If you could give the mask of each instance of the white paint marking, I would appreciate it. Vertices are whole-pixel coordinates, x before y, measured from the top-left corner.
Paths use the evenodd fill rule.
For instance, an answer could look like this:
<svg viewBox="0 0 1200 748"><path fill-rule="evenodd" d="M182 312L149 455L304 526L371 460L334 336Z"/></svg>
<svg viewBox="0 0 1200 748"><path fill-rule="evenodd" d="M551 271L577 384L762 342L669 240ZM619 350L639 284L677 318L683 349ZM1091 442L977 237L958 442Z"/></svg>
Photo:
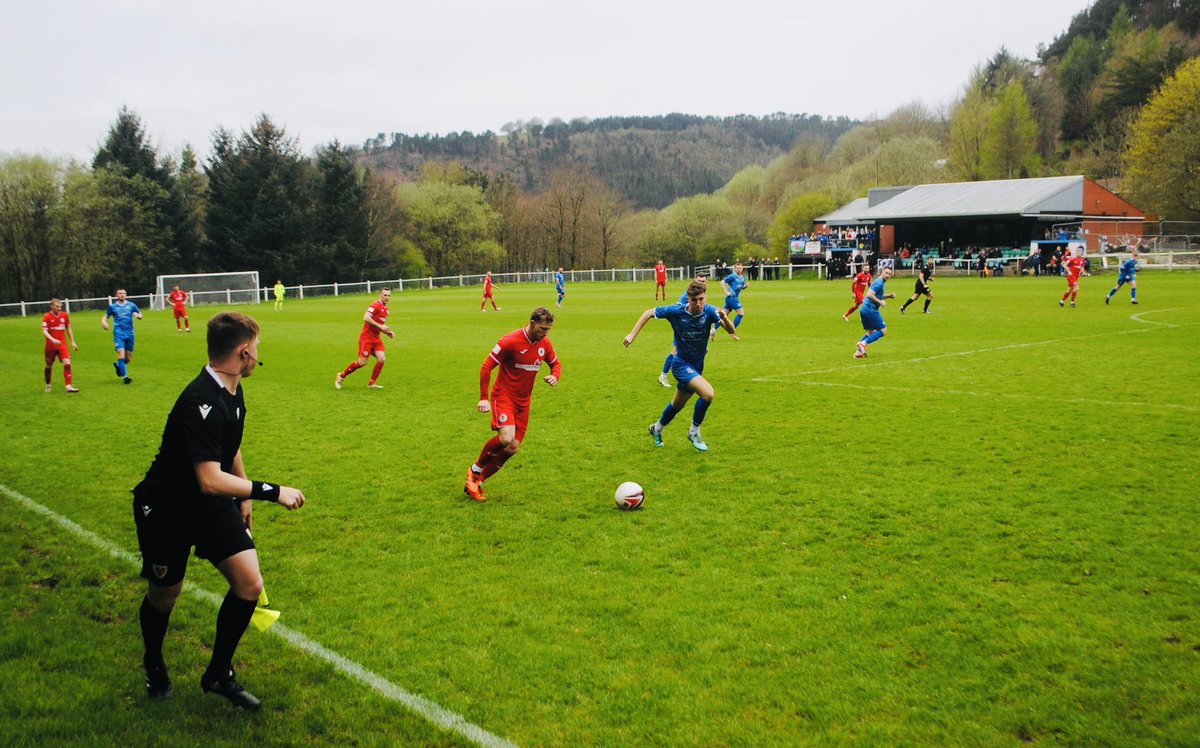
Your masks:
<svg viewBox="0 0 1200 748"><path fill-rule="evenodd" d="M1173 328L1181 326L1177 324L1158 322L1142 319L1143 315L1156 314L1177 311L1176 308L1146 311L1131 315L1130 319L1140 323L1163 326Z"/></svg>
<svg viewBox="0 0 1200 748"><path fill-rule="evenodd" d="M434 702L412 693L314 641L297 631L276 623L268 632L278 635L299 649L330 664L338 671L370 687L392 701L399 702L431 723L461 735L477 745L489 748L516 748L516 744L489 732ZM141 569L140 558L37 502L1 484L0 491L28 509L49 519L56 524L117 559ZM190 583L184 589L195 597L217 606L221 604L223 597Z"/></svg>

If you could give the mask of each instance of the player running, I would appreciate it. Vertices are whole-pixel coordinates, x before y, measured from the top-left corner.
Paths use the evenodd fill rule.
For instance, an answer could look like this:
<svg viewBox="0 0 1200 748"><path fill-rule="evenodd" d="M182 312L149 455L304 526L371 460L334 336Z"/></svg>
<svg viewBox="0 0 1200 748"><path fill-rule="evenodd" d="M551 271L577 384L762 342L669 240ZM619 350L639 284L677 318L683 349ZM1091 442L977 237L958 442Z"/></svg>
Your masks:
<svg viewBox="0 0 1200 748"><path fill-rule="evenodd" d="M745 311L740 300L740 294L748 285L743 270L743 264L735 261L734 270L721 281L722 288L725 294L724 310L726 314L736 312L733 322L733 328L739 327L745 315ZM716 334L715 326L710 334L710 339L715 338Z"/></svg>
<svg viewBox="0 0 1200 748"><path fill-rule="evenodd" d="M1059 301L1059 306L1063 307L1069 296L1070 304L1072 308L1076 307L1076 298L1079 288L1079 279L1086 263L1082 250L1078 250L1075 254L1065 261L1064 265L1067 275L1067 290Z"/></svg>
<svg viewBox="0 0 1200 748"><path fill-rule="evenodd" d="M687 302L650 308L642 314L630 333L625 336L623 343L627 347L633 343L640 331L651 318L667 319L675 332L672 373L678 383L673 399L667 405L658 421L649 426L649 432L655 447L663 446L662 431L684 407L693 394L700 396L694 407L692 424L688 432L688 439L697 450L707 453L708 447L701 435L701 426L715 396L714 388L702 375L710 330L719 324L736 340L740 340L725 310L706 304L706 285L693 281L686 290Z"/></svg>
<svg viewBox="0 0 1200 748"><path fill-rule="evenodd" d="M663 301L667 301L667 292L666 288L667 280L667 268L662 259L659 258L654 268L656 288L655 291L655 300L659 300L659 291L661 291Z"/></svg>
<svg viewBox="0 0 1200 748"><path fill-rule="evenodd" d="M857 344L854 358L867 358L867 348L870 344L883 337L886 333L886 324L882 317L881 308L886 306L886 299L895 299L895 293L885 293L885 282L893 276L893 268L889 265L879 268L879 275L870 286L859 312L862 325L866 332Z"/></svg>
<svg viewBox="0 0 1200 748"><path fill-rule="evenodd" d="M503 310L497 306L493 294L494 284L489 271L485 273L483 285L483 297L481 303L480 312L486 312L485 306L490 299L495 312Z"/></svg>
<svg viewBox="0 0 1200 748"><path fill-rule="evenodd" d="M42 318L42 334L45 340L44 351L45 363L44 376L46 393L52 392L51 380L54 361L58 358L62 363L66 393L76 393L80 390L73 386L71 356L66 344L66 336L70 335L72 349L77 351L78 347L71 327L68 313L62 310L62 301L54 297L50 302L50 309Z"/></svg>
<svg viewBox="0 0 1200 748"><path fill-rule="evenodd" d="M854 300L854 304L843 314L843 320L848 321L849 315L856 311L863 303L864 295L872 280L872 276L869 265L865 264L862 270L854 276L852 283L852 292Z"/></svg>
<svg viewBox="0 0 1200 748"><path fill-rule="evenodd" d="M125 289L118 289L116 293L117 301L109 305L101 322L103 329L109 330L108 318L113 317L113 326L114 346L117 353L117 359L114 363L116 374L127 385L132 382L128 369L134 348L134 319L141 320L143 316L138 306L133 301L128 301Z"/></svg>
<svg viewBox="0 0 1200 748"><path fill-rule="evenodd" d="M175 285L172 291L167 297L173 307L173 313L178 332L183 332L185 326L187 334L191 332L190 327L190 322L186 307L188 300L188 293L181 290L179 286Z"/></svg>
<svg viewBox="0 0 1200 748"><path fill-rule="evenodd" d="M363 326L358 343L359 357L335 376L335 388L341 390L344 379L357 370L365 366L370 356L374 355L376 361L367 388L376 389L383 389L377 382L386 361L386 355L381 333L393 338L396 333L385 323L390 312L388 305L392 290L386 286L380 292L379 299L368 306L363 318Z"/></svg>
<svg viewBox="0 0 1200 748"><path fill-rule="evenodd" d="M563 268L559 267L554 276L556 292L558 296L557 301L557 306L561 308L565 293L565 277L563 273Z"/></svg>
<svg viewBox="0 0 1200 748"><path fill-rule="evenodd" d="M1125 283L1130 283L1131 304L1138 305L1136 276L1139 248L1133 245L1130 249L1130 257L1120 265L1117 285L1111 289L1105 298L1106 306Z"/></svg>
<svg viewBox="0 0 1200 748"><path fill-rule="evenodd" d="M904 302L900 310L901 314L905 314L907 308L923 294L926 298L924 305L923 313L929 314L929 308L932 301L932 293L929 286L934 276L934 263L931 258L927 263L921 266L918 270L916 278L914 292L912 296Z"/></svg>
<svg viewBox="0 0 1200 748"><path fill-rule="evenodd" d="M464 492L477 502L487 501L482 484L498 471L520 448L527 430L532 391L543 362L550 367L551 373L542 380L554 388L561 378L562 366L547 335L553 327L554 315L547 308L540 307L533 310L528 325L501 338L484 361L480 370L480 399L476 408L482 413L492 412L491 427L496 433L483 447L476 461L468 470ZM499 366L499 370L489 398L488 393L492 370Z"/></svg>
<svg viewBox="0 0 1200 748"><path fill-rule="evenodd" d="M669 388L673 386L668 379L668 375L672 369L677 351L677 348L673 345L672 349L665 359L662 370L659 376L658 381L661 386ZM702 274L698 274L694 277L693 282L703 285L706 290L708 277ZM686 288L680 298L678 303L684 305L688 304L688 296Z"/></svg>

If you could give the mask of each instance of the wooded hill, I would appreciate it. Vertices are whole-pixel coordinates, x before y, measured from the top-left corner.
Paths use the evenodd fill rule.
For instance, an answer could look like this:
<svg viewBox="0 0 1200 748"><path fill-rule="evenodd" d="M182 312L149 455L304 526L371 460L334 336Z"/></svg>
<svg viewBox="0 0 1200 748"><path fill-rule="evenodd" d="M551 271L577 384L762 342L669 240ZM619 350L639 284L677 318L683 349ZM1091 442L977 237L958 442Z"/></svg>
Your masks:
<svg viewBox="0 0 1200 748"><path fill-rule="evenodd" d="M359 155L360 164L398 176L402 181L417 181L426 161L454 161L472 171L506 179L528 194L544 191L556 170L583 166L638 208L663 208L679 198L716 191L741 169L752 164L764 165L789 151L802 136L830 145L858 122L844 117L826 118L816 115L778 113L763 117L743 115L719 118L674 113L662 116L561 120L509 123L500 135L490 131L478 135L468 132L434 135L381 134L364 143Z"/></svg>

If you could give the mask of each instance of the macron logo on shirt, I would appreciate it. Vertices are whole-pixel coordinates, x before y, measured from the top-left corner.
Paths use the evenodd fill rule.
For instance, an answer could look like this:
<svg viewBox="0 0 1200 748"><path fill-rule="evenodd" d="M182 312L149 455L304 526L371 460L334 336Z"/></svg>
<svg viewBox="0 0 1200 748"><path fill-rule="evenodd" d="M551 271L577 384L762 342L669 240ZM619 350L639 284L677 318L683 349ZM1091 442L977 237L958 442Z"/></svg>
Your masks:
<svg viewBox="0 0 1200 748"><path fill-rule="evenodd" d="M212 406L208 404L203 404L199 406L199 410L202 418L202 420L206 420L212 408Z"/></svg>

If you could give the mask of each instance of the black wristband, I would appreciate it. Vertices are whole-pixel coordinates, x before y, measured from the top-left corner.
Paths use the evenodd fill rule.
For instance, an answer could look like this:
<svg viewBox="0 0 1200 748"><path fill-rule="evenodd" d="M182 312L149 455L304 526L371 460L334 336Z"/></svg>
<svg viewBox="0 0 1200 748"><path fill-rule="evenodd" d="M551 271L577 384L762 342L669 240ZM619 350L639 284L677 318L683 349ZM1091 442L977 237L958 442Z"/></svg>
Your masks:
<svg viewBox="0 0 1200 748"><path fill-rule="evenodd" d="M252 489L250 499L277 502L280 495L280 485L267 482L251 481L252 485Z"/></svg>

